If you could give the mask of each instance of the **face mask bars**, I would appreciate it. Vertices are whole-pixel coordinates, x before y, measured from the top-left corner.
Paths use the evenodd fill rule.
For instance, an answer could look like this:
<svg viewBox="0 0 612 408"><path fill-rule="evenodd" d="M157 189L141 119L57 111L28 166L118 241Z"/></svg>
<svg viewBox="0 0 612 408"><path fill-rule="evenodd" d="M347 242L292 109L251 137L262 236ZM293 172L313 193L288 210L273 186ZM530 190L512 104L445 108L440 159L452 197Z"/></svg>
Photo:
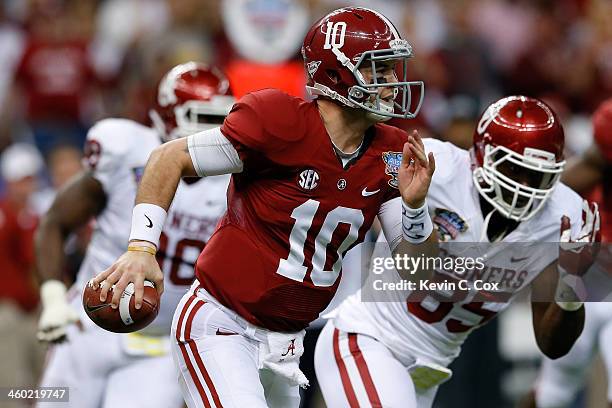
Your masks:
<svg viewBox="0 0 612 408"><path fill-rule="evenodd" d="M407 81L407 65L408 59L413 57L412 49L405 40L396 40L396 44L395 48L368 51L363 53L360 57L357 63L353 66L352 71L357 80L358 85L354 86L349 90L348 99L357 106L370 112L384 116L406 119L412 119L416 117L422 105L424 98L424 81ZM376 62L390 61L388 60L401 60L403 73L402 77L402 81L397 82L383 83L379 83L376 74ZM388 112L381 108L381 101L379 88L393 88L394 96L393 105L402 113ZM359 69L368 60L372 69L373 83L367 84ZM411 111L413 100L411 87L417 87L419 92L419 98L418 103L415 109ZM374 109L362 102L364 95L375 96ZM397 96L401 93L401 103L397 103Z"/></svg>

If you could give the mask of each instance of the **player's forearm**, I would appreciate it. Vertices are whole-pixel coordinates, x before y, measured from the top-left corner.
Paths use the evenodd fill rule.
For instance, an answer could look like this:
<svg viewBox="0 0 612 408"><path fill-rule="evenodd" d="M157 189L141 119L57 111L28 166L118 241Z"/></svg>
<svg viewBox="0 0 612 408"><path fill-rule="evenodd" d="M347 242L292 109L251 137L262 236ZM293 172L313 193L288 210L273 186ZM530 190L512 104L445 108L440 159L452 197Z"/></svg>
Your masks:
<svg viewBox="0 0 612 408"><path fill-rule="evenodd" d="M546 356L552 359L560 358L568 353L583 330L585 313L584 306L575 311L565 311L554 302L536 305L532 304L532 307L539 307L542 311L538 314L534 314L534 327L536 340L539 348Z"/></svg>
<svg viewBox="0 0 612 408"><path fill-rule="evenodd" d="M52 214L48 213L42 219L35 235L36 266L37 276L41 282L54 279L61 280L62 276L62 271L65 261L64 247L66 236L61 227L56 217Z"/></svg>
<svg viewBox="0 0 612 408"><path fill-rule="evenodd" d="M175 195L181 177L197 176L188 151L186 138L182 138L164 144L156 148L151 154L144 171L143 177L139 185L138 191L135 204L146 203L157 205L167 211Z"/></svg>
<svg viewBox="0 0 612 408"><path fill-rule="evenodd" d="M65 261L65 255L64 250L67 237L79 228L87 224L91 219L102 211L106 204L106 195L99 181L87 172L83 172L72 180L58 192L48 212L43 216L36 232L34 240L38 278L42 281L53 279L61 280Z"/></svg>
<svg viewBox="0 0 612 408"><path fill-rule="evenodd" d="M421 258L425 259L430 258L434 258L439 256L439 250L437 237L435 233L431 233L429 237L424 242L417 244L402 240L401 242L393 252L393 256L397 256L411 258ZM433 275L433 270L422 268L417 270L408 270L398 269L398 272L402 278L408 280L416 282L422 280L429 280Z"/></svg>

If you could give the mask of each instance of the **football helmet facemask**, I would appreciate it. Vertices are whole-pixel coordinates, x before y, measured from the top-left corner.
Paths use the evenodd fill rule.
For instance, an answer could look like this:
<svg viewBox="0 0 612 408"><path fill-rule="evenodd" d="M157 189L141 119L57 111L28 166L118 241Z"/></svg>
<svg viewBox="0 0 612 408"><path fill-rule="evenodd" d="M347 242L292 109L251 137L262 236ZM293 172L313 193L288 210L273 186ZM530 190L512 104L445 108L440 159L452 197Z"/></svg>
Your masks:
<svg viewBox="0 0 612 408"><path fill-rule="evenodd" d="M332 12L314 24L306 35L302 49L306 73L308 78L307 90L313 96L321 95L337 101L347 107L364 109L370 113L370 117L378 121L388 120L392 117L410 119L417 115L424 99L424 83L420 81L407 81L407 62L413 55L413 50L408 41L402 38L393 24L381 14L367 8L347 7ZM395 74L390 82L387 74L381 78L382 64L392 64ZM366 80L362 72L363 68L370 69L372 80ZM391 90L391 96L383 97L386 88Z"/></svg>
<svg viewBox="0 0 612 408"><path fill-rule="evenodd" d="M539 100L523 96L510 96L502 99L490 105L482 115L474 132L473 161L473 180L480 195L505 217L517 221L528 220L540 211L558 182L565 165L563 157L564 137L562 126L551 108Z"/></svg>
<svg viewBox="0 0 612 408"><path fill-rule="evenodd" d="M215 127L220 126L236 100L232 95L228 80L221 71L201 63L189 62L174 67L164 76L160 82L155 103L149 114L154 126L165 142Z"/></svg>

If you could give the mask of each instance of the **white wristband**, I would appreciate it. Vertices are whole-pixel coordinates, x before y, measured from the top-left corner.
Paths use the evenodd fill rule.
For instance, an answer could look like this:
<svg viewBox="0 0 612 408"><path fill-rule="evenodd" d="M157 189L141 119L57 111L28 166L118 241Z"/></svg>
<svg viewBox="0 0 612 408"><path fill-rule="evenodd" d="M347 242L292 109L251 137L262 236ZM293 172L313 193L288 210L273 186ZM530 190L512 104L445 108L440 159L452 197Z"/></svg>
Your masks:
<svg viewBox="0 0 612 408"><path fill-rule="evenodd" d="M162 230L167 214L167 212L162 208L156 205L147 203L140 203L135 206L133 210L131 231L129 240L139 240L151 242L153 244L157 247Z"/></svg>
<svg viewBox="0 0 612 408"><path fill-rule="evenodd" d="M415 244L421 243L427 240L433 231L433 225L428 210L427 204L426 200L421 208L414 209L410 207L402 200L402 234L405 241Z"/></svg>

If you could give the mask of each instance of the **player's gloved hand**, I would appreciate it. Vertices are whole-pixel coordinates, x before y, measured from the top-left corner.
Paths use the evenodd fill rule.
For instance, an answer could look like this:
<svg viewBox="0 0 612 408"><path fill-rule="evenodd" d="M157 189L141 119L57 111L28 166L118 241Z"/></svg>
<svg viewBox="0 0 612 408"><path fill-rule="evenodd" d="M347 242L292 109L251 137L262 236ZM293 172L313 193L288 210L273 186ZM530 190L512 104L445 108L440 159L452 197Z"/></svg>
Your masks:
<svg viewBox="0 0 612 408"><path fill-rule="evenodd" d="M403 200L409 207L415 209L423 206L435 169L435 162L433 153L426 154L423 142L416 129L408 138L408 140L404 145L402 155L402 162L398 171L399 190Z"/></svg>
<svg viewBox="0 0 612 408"><path fill-rule="evenodd" d="M108 291L114 286L111 304L113 308L117 308L122 294L129 283L133 281L135 290L135 306L138 310L142 304L144 289L144 279L148 280L154 283L154 284L160 296L164 291L163 276L155 256L156 248L153 244L146 241L137 241L135 242L130 242L127 252L117 259L113 265L96 276L92 281L95 289L101 285L100 296L100 300L103 302L107 300Z"/></svg>
<svg viewBox="0 0 612 408"><path fill-rule="evenodd" d="M71 308L66 298L66 288L64 284L57 280L47 280L42 285L40 290L43 309L39 320L38 327L37 338L41 341L56 343L66 340L66 329L69 324L78 322L79 318L77 312Z"/></svg>
<svg viewBox="0 0 612 408"><path fill-rule="evenodd" d="M598 244L601 240L600 229L600 218L597 204L583 200L582 222L583 222L581 230L576 239L571 239L571 228L570 219L566 216L561 217L560 239L558 265L560 279L557 289L557 302L562 308L565 306L578 308L582 302L586 300L588 294L582 278L592 266L595 261L599 248Z"/></svg>

